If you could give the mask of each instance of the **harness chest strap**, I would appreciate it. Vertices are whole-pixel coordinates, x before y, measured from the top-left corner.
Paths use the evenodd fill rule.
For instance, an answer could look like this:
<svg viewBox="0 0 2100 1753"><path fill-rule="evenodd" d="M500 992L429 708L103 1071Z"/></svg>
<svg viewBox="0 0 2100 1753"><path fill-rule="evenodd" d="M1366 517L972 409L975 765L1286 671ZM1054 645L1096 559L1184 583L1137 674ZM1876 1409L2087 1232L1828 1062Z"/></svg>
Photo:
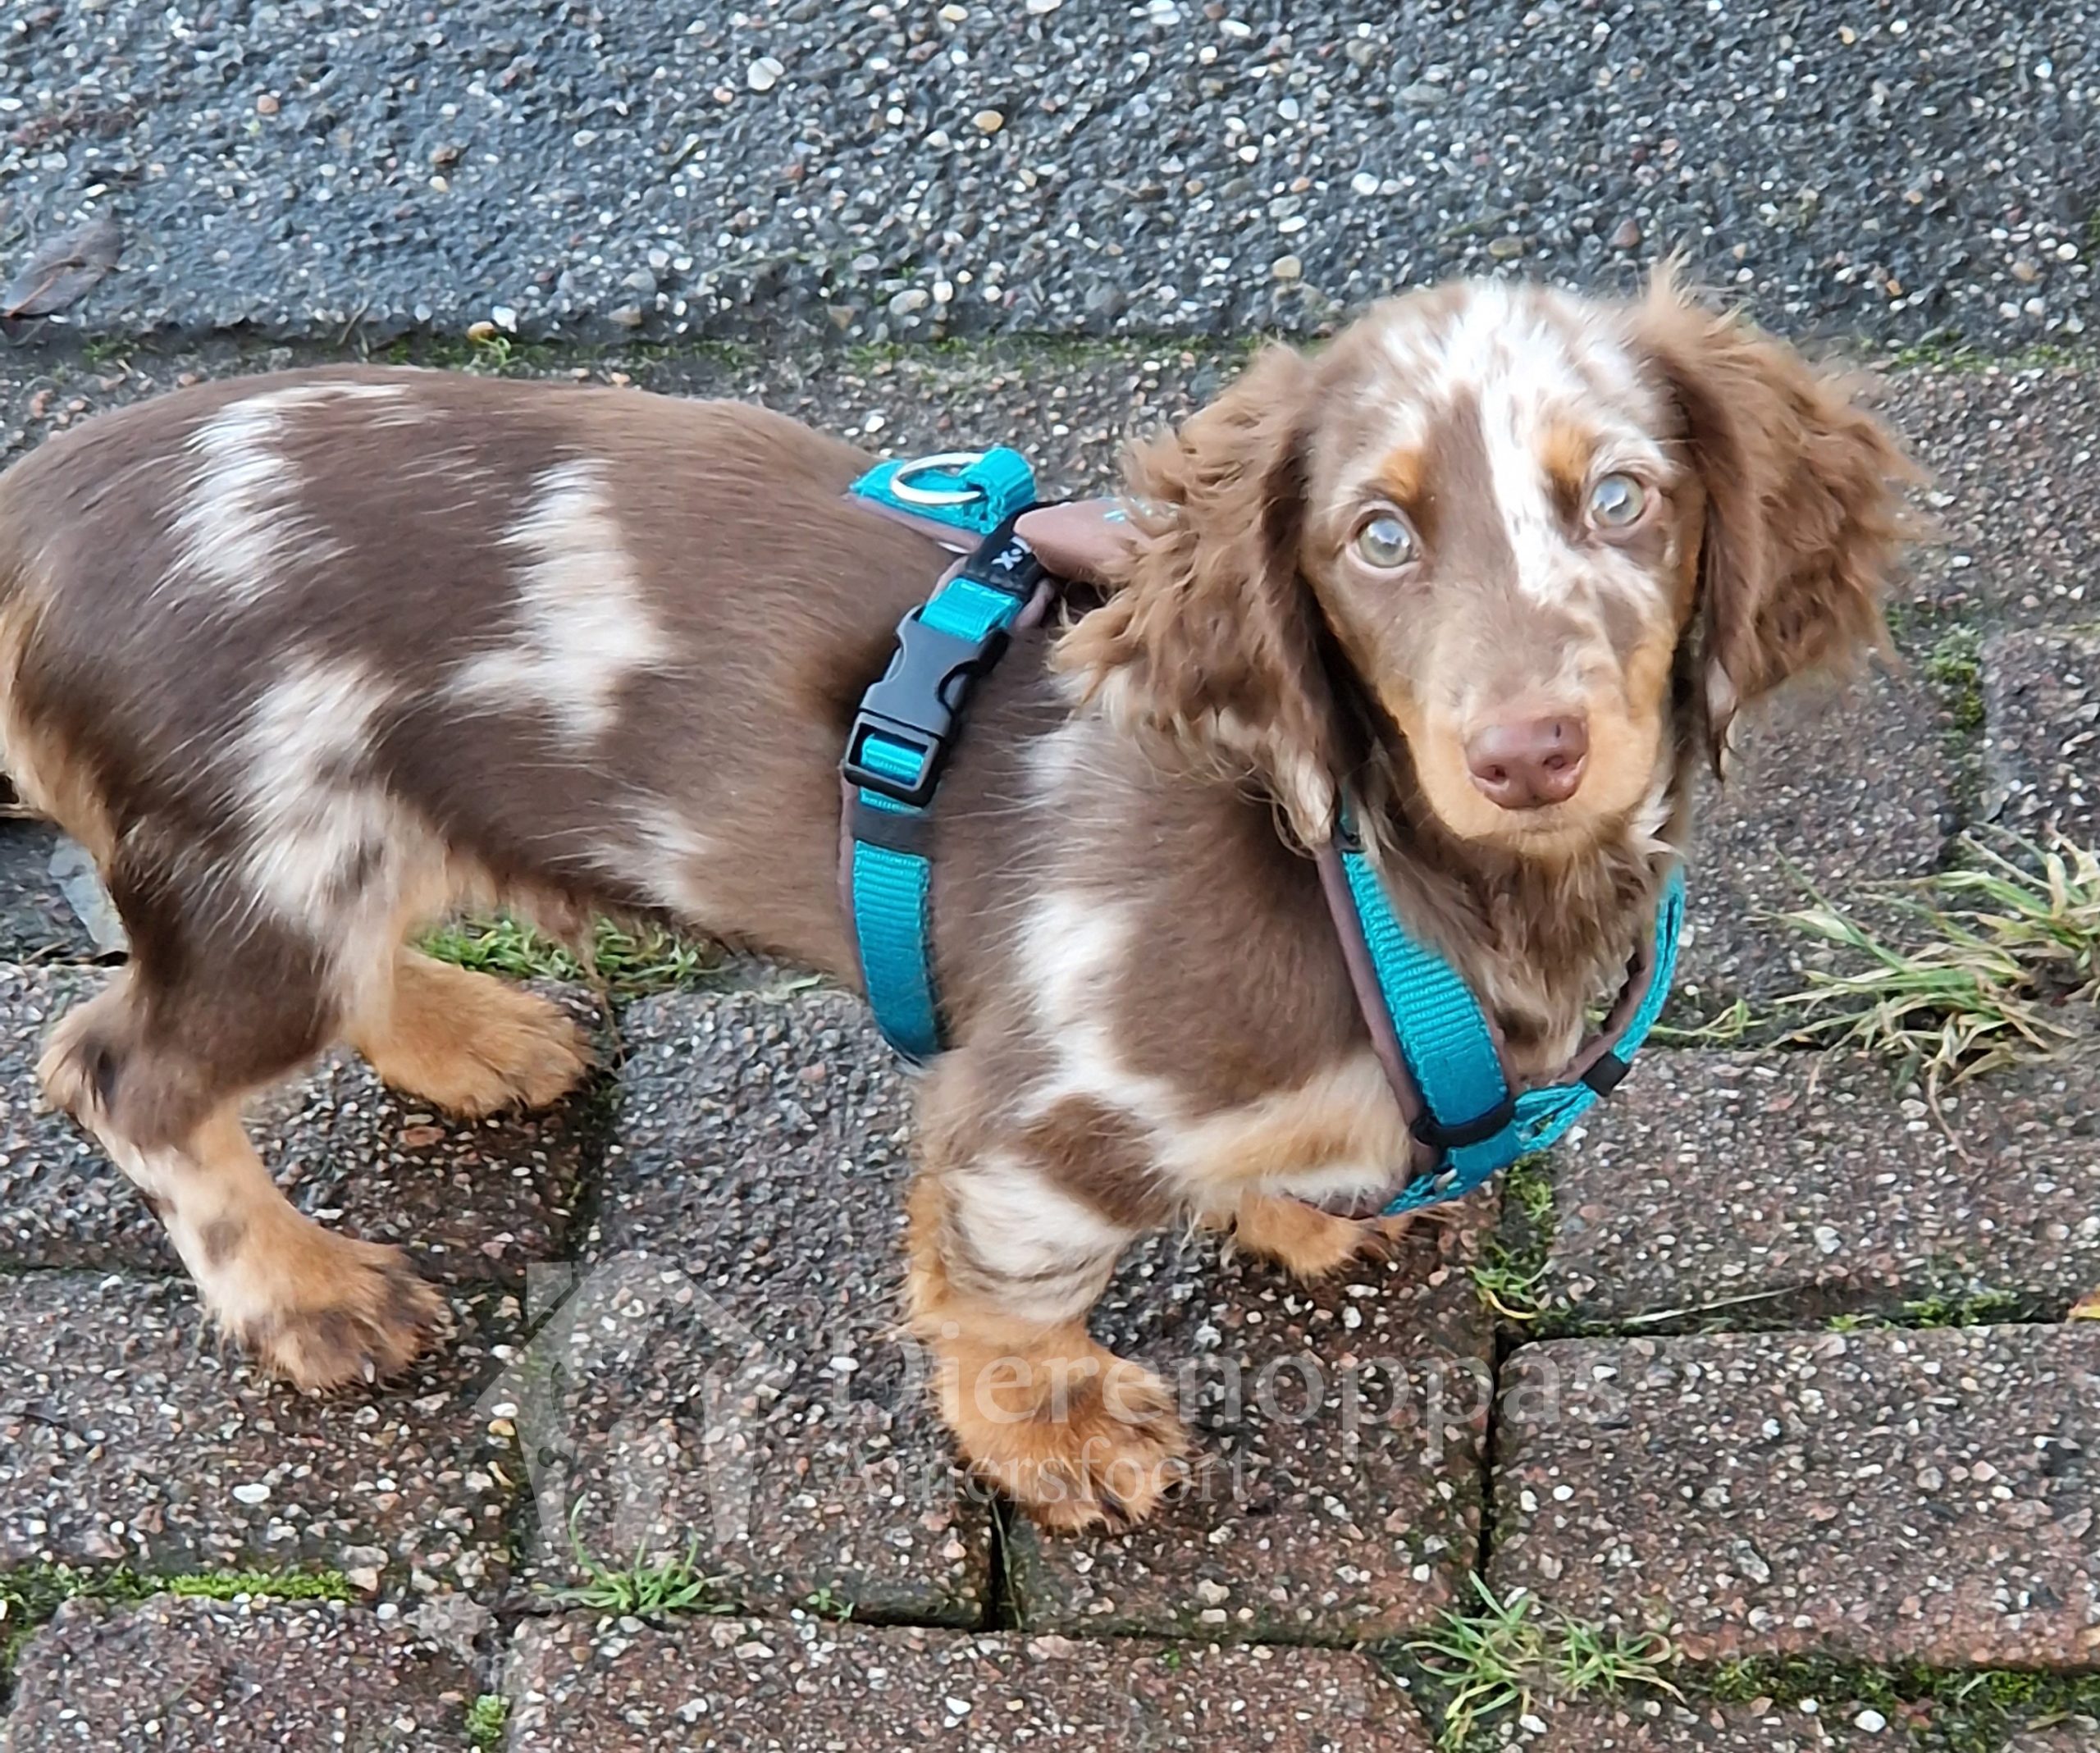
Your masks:
<svg viewBox="0 0 2100 1753"><path fill-rule="evenodd" d="M1013 523L1034 501L1034 478L1025 459L1009 450L883 464L854 484L853 493L884 513L967 537L972 551L944 574L927 601L898 623L897 647L886 673L863 696L842 765L842 898L853 930L868 1000L884 1037L908 1061L922 1065L943 1045L933 957L931 806L974 683L998 660L1012 632L1041 619L1050 602L1053 581Z"/></svg>
<svg viewBox="0 0 2100 1753"><path fill-rule="evenodd" d="M1673 861L1661 885L1652 932L1635 957L1625 984L1602 1025L1554 1083L1519 1091L1508 1071L1499 1034L1464 982L1446 960L1411 935L1394 911L1373 865L1344 822L1344 829L1317 854L1323 890L1373 1046L1417 1147L1413 1173L1383 1212L1396 1214L1463 1197L1508 1166L1556 1143L1596 1102L1622 1082L1668 1001L1682 929L1686 888L1682 865Z"/></svg>

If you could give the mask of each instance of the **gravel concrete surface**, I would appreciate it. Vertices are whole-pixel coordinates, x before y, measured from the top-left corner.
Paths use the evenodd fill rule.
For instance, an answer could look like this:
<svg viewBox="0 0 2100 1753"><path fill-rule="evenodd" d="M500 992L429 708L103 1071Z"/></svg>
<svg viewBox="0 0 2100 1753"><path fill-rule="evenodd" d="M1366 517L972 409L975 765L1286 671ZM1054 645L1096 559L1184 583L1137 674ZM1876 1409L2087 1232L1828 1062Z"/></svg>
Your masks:
<svg viewBox="0 0 2100 1753"><path fill-rule="evenodd" d="M145 1571L336 1567L358 1572L370 1587L495 1589L507 1572L509 1444L489 1430L474 1401L508 1343L503 1299L454 1303L454 1335L436 1358L386 1390L354 1399L316 1399L260 1380L246 1364L213 1344L186 1283L45 1271L0 1279L0 1335L7 1368L0 1382L0 1568L129 1564Z"/></svg>
<svg viewBox="0 0 2100 1753"><path fill-rule="evenodd" d="M514 1705L509 1753L625 1753L677 1745L729 1753L861 1753L861 1750L922 1748L977 1753L1044 1746L1166 1753L1427 1753L1431 1742L1401 1693L1361 1655L1288 1648L1233 1649L1124 1640L1084 1643L1058 1637L980 1637L810 1622L696 1622L664 1634L632 1620L605 1624L573 1614L524 1627L510 1650L504 1683Z"/></svg>
<svg viewBox="0 0 2100 1753"><path fill-rule="evenodd" d="M1882 1061L1802 1053L1688 1051L1656 1055L1586 1121L1583 1138L1555 1162L1557 1221L1542 1285L1559 1320L1611 1326L1627 1322L1764 1326L1864 1313L1894 1317L1927 1306L1952 1311L1985 1295L2025 1312L2058 1316L2100 1279L2100 1054L1998 1074L1942 1093L1937 1113L1915 1084L1898 1089Z"/></svg>
<svg viewBox="0 0 2100 1753"><path fill-rule="evenodd" d="M1491 1581L1499 1591L1532 1588L1550 1606L1612 1627L1665 1629L1692 1660L1811 1652L1866 1662L2074 1669L2100 1667L2100 1328L2073 1326L1557 1342L1523 1349L1504 1375Z"/></svg>
<svg viewBox="0 0 2100 1753"><path fill-rule="evenodd" d="M0 1734L6 1753L244 1753L257 1748L312 1753L334 1747L404 1753L462 1753L468 1708L478 1689L475 1654L456 1623L440 1615L325 1604L276 1605L161 1597L130 1609L84 1600L70 1601L25 1650L16 1673L16 1700Z"/></svg>
<svg viewBox="0 0 2100 1753"><path fill-rule="evenodd" d="M0 43L0 189L15 209L9 252L85 214L113 216L126 232L126 267L79 314L98 333L232 326L319 336L493 320L527 333L767 333L789 323L863 338L1007 329L1056 333L1318 327L1340 304L1459 270L1512 269L1609 282L1669 248L1789 327L1906 336L1944 328L2000 347L2079 334L2092 317L2090 193L2100 180L2093 15L2083 1L2037 11L2003 0L1917 8L1504 0L1365 11L1324 2L1239 8L1189 0L1001 0L938 8L797 0L765 11L587 2L531 15L487 0L431 11L338 7L314 0L171 11L144 0L25 0Z"/></svg>
<svg viewBox="0 0 2100 1753"><path fill-rule="evenodd" d="M2088 847L2100 845L2100 635L2018 632L1992 640L1984 653L1983 679L1986 725L1984 807L1992 819L2023 835L2045 842L2060 834Z"/></svg>
<svg viewBox="0 0 2100 1753"><path fill-rule="evenodd" d="M514 1372L538 1507L534 1574L568 1581L575 1540L600 1554L678 1554L697 1541L697 1564L736 1602L774 1609L824 1594L864 1616L972 1624L982 1619L990 1592L991 1509L960 1477L924 1395L924 1372L894 1335L902 1269L902 1196L908 1171L909 1086L858 1002L839 993L788 995L774 988L651 998L629 1007L622 1025L626 1052L596 1213L573 1280L536 1301L554 1311Z"/></svg>

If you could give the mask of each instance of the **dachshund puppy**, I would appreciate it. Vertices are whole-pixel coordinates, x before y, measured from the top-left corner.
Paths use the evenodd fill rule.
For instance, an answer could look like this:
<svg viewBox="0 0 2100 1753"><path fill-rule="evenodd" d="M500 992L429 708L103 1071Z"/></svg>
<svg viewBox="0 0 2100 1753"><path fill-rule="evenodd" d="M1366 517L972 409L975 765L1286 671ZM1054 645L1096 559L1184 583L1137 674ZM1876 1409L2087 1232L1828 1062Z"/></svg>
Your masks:
<svg viewBox="0 0 2100 1753"><path fill-rule="evenodd" d="M1687 782L1742 705L1877 640L1906 464L1887 433L1784 345L1687 302L1666 280L1633 304L1501 284L1454 284L1377 305L1317 355L1268 350L1212 404L1132 459L1130 529L1092 612L1020 641L979 693L934 811L934 970L952 1043L925 1083L911 1221L908 1321L936 1354L941 1407L969 1463L1053 1527L1142 1518L1188 1449L1163 1383L1090 1338L1085 1316L1129 1241L1194 1216L1307 1275L1330 1271L1380 1235L1346 1213L1390 1193L1411 1143L1368 1035L1308 851L1331 834L1342 781L1393 905L1468 978L1524 1079L1550 1080L1648 932L1663 874L1688 843ZM929 536L847 495L870 458L758 409L413 371L334 368L210 384L109 415L47 445L0 480L0 738L21 792L92 851L132 938L130 963L53 1032L43 1083L144 1192L219 1322L264 1364L312 1390L395 1372L429 1342L439 1305L399 1253L322 1228L281 1197L243 1130L244 1099L345 1040L400 1090L461 1116L554 1101L586 1072L586 1043L547 1002L405 947L448 909L500 901L566 933L596 911L664 920L859 979L838 889L839 761L857 702L948 558Z"/></svg>

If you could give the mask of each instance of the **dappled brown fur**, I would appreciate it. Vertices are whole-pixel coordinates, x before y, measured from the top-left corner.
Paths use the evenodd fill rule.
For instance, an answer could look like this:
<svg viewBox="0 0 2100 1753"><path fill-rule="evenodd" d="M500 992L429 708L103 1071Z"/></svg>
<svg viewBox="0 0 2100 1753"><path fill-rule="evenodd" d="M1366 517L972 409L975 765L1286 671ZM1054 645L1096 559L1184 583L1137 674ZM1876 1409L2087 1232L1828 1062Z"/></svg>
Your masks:
<svg viewBox="0 0 2100 1753"><path fill-rule="evenodd" d="M1887 646L1880 595L1909 521L1890 485L1922 478L1886 429L1850 399L1856 384L1842 373L1817 372L1797 353L1740 318L1687 303L1668 272L1659 275L1637 313L1638 330L1680 406L1710 506L1702 550L1701 658L1704 709L1717 761L1735 712L1804 671L1847 665L1861 652Z"/></svg>

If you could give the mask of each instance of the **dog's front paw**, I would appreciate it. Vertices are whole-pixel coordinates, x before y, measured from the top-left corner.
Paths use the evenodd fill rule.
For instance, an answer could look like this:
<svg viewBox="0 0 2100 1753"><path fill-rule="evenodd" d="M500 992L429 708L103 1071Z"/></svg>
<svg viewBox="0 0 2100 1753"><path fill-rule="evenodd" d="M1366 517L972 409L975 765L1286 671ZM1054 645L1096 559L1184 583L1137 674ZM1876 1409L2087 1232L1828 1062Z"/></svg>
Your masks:
<svg viewBox="0 0 2100 1753"><path fill-rule="evenodd" d="M1273 1262L1304 1283L1316 1283L1338 1272L1357 1260L1387 1256L1411 1225L1413 1214L1359 1220L1331 1214L1294 1198L1252 1194L1242 1202L1233 1217L1233 1240L1244 1250Z"/></svg>
<svg viewBox="0 0 2100 1753"><path fill-rule="evenodd" d="M972 1469L1052 1532L1080 1532L1096 1526L1119 1531L1147 1518L1170 1489L1185 1477L1191 1445L1175 1409L1172 1390L1153 1372L1088 1342L1090 1349L1072 1355L1030 1354L977 1360L976 1372L963 1371L947 1386L944 1410Z"/></svg>
<svg viewBox="0 0 2100 1753"><path fill-rule="evenodd" d="M436 1290L419 1276L401 1249L348 1239L313 1226L299 1247L265 1270L266 1284L248 1283L224 1299L239 1307L220 1315L221 1324L261 1367L311 1393L376 1383L402 1372L432 1344L444 1322L446 1308Z"/></svg>

